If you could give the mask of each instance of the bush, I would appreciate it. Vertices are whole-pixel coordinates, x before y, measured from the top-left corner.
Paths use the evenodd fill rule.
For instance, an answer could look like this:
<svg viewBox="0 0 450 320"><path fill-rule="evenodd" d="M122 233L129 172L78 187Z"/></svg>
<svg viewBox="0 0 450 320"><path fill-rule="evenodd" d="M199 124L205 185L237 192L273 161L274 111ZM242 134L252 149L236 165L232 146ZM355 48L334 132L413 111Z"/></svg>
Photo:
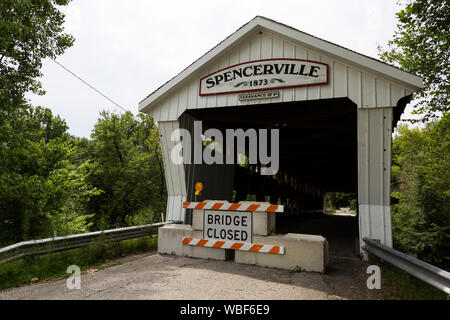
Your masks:
<svg viewBox="0 0 450 320"><path fill-rule="evenodd" d="M416 256L420 259L445 269L450 268L450 126L450 118L448 114L444 114L441 120L430 124L424 129L410 129L405 126L398 127L398 133L393 142L393 191L399 199L399 203L393 206L392 215L393 235L394 247L401 251Z"/></svg>

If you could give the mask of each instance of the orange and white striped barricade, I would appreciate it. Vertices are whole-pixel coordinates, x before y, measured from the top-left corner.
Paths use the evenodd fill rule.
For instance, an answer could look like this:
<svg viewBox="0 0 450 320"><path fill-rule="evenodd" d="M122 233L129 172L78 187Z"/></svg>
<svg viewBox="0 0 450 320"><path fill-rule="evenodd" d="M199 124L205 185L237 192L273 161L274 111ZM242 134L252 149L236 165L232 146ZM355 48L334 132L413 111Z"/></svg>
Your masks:
<svg viewBox="0 0 450 320"><path fill-rule="evenodd" d="M184 237L182 241L184 245L188 245L235 250L248 251L263 253L280 254L284 254L284 247L280 246L264 244L256 244L252 243L252 237L254 234L268 236L275 228L275 218L274 214L278 212L283 212L283 206L279 205L273 205L269 203L253 202L230 203L226 201L204 201L202 202L183 202L183 208L190 209L194 209L197 214L194 224L196 230L203 230L203 239ZM200 218L198 213L201 213L201 222L199 222Z"/></svg>

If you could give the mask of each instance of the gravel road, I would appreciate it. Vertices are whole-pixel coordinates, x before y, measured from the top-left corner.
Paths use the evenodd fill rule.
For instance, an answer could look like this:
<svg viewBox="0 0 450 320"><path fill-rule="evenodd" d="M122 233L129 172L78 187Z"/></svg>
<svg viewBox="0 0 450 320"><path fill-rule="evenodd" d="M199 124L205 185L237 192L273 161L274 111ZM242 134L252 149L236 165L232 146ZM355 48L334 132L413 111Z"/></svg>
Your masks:
<svg viewBox="0 0 450 320"><path fill-rule="evenodd" d="M366 285L366 264L358 259L333 258L326 273L292 272L284 270L237 264L232 261L217 261L162 255L153 252L123 258L110 262L110 266L92 273L83 273L81 277L81 290L67 290L65 278L42 283L40 282L0 291L0 299L162 299L220 299L227 300L250 299L260 300L269 299L313 299L317 300L336 299L382 299L382 293L378 290L367 290Z"/></svg>

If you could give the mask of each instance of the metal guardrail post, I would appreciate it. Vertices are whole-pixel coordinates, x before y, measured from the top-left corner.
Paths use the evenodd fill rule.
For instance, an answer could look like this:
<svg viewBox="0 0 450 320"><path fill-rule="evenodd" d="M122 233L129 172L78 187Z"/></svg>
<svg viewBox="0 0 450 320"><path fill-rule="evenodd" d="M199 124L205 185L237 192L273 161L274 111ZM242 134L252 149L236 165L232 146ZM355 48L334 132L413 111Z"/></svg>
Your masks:
<svg viewBox="0 0 450 320"><path fill-rule="evenodd" d="M363 246L363 249L388 262L421 280L450 295L450 273L418 259L386 246L382 244L377 240L366 238L362 238L366 245Z"/></svg>

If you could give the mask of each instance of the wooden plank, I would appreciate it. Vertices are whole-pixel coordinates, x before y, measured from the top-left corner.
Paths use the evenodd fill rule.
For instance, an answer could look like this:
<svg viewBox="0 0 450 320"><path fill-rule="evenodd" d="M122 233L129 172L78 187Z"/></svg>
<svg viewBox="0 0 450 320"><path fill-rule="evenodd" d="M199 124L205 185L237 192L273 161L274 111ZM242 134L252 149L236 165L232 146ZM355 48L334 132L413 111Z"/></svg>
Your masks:
<svg viewBox="0 0 450 320"><path fill-rule="evenodd" d="M348 97L356 104L360 107L362 103L361 94L361 72L358 71L350 67L348 69Z"/></svg>
<svg viewBox="0 0 450 320"><path fill-rule="evenodd" d="M383 153L384 157L383 161L384 173L383 181L384 189L383 201L383 205L390 205L390 198L391 174L391 170L392 148L391 150L392 142L392 136L393 108L383 108L383 136L384 140L383 145Z"/></svg>
<svg viewBox="0 0 450 320"><path fill-rule="evenodd" d="M294 88L295 101L303 101L307 100L307 88L305 87ZM306 48L302 46L296 45L295 50L295 58L297 59L301 59L306 60L307 58L307 50Z"/></svg>
<svg viewBox="0 0 450 320"><path fill-rule="evenodd" d="M194 77L193 79L189 81L188 88L188 94L187 109L195 109L197 105L199 80L198 81L197 77Z"/></svg>
<svg viewBox="0 0 450 320"><path fill-rule="evenodd" d="M334 91L333 87L334 83L333 79L334 75L333 64L333 59L327 56L321 55L320 60L320 62L324 63L328 65L328 84L326 85L322 85L321 88L321 99L329 99L334 97Z"/></svg>
<svg viewBox="0 0 450 320"><path fill-rule="evenodd" d="M307 87L307 99L309 100L313 100L320 99L321 94L320 89L321 91L321 86L311 86ZM307 59L309 60L316 61L320 61L320 56L318 53L311 50L307 50Z"/></svg>
<svg viewBox="0 0 450 320"><path fill-rule="evenodd" d="M240 63L242 63L247 62L251 60L250 53L251 42L250 44L248 41L248 39L245 40L247 41L243 41L239 49L240 55L239 53L239 57ZM248 105L249 103L249 101L239 101L237 94L233 94L236 95L237 105Z"/></svg>
<svg viewBox="0 0 450 320"><path fill-rule="evenodd" d="M174 164L173 165L174 172L172 174L176 177L172 180L177 184L176 188L174 188L177 195L186 195L185 174L184 169L184 165L182 164L178 165ZM175 132L175 130L179 129L179 122L177 121L173 121L171 125L172 125L172 132ZM171 149L178 143L171 141Z"/></svg>
<svg viewBox="0 0 450 320"><path fill-rule="evenodd" d="M216 103L216 107L220 107L227 106L227 101L228 95L224 94L225 95L218 95L217 98ZM229 55L226 55L220 59L219 64L219 70L226 68L230 66L229 61Z"/></svg>
<svg viewBox="0 0 450 320"><path fill-rule="evenodd" d="M333 80L334 88L334 97L347 97L347 70L345 65L337 61L335 61L333 65L334 73L334 82Z"/></svg>
<svg viewBox="0 0 450 320"><path fill-rule="evenodd" d="M369 198L369 204L383 205L383 168L383 147L384 143L383 120L383 109L370 109L369 114L370 114L369 121L369 165L370 163L369 178L370 191Z"/></svg>
<svg viewBox="0 0 450 320"><path fill-rule="evenodd" d="M283 41L283 57L286 58L294 59L295 57L295 46L291 43L287 41ZM284 89L283 96L283 102L289 102L294 101L295 97L294 96L294 89Z"/></svg>
<svg viewBox="0 0 450 320"><path fill-rule="evenodd" d="M160 116L161 121L169 121L170 117L170 100L168 99L169 97L163 101L162 102L160 106L161 111Z"/></svg>
<svg viewBox="0 0 450 320"><path fill-rule="evenodd" d="M390 90L389 83L386 81L382 79L378 78L376 78L376 106L379 107L389 107L390 105Z"/></svg>
<svg viewBox="0 0 450 320"><path fill-rule="evenodd" d="M240 51L236 49L231 52L229 58L229 65L231 66L240 63ZM234 106L238 105L238 95L236 94L228 94L227 97L227 105L230 106Z"/></svg>
<svg viewBox="0 0 450 320"><path fill-rule="evenodd" d="M197 103L195 107L197 109L202 108L206 108L207 104L207 97L203 96L199 96L199 92L197 89ZM197 86L199 86L199 79L200 79L210 74L209 69L205 68L202 68L197 78Z"/></svg>
<svg viewBox="0 0 450 320"><path fill-rule="evenodd" d="M160 140L162 152L164 168L165 177L167 190L168 195L173 195L174 193L172 178L171 174L170 173L170 168L169 164L170 162L170 158L169 147L167 143L167 130L168 122L166 121L159 121L158 124L159 132L160 136Z"/></svg>
<svg viewBox="0 0 450 320"><path fill-rule="evenodd" d="M358 138L358 198L359 204L368 204L369 202L369 137L369 110L363 109L357 109L358 133L357 140Z"/></svg>
<svg viewBox="0 0 450 320"><path fill-rule="evenodd" d="M210 96L206 96L206 108L212 108L217 107L217 102L218 96L216 95L212 95ZM213 64L208 68L208 74L210 74L218 71L220 68L219 64L217 62Z"/></svg>
<svg viewBox="0 0 450 320"><path fill-rule="evenodd" d="M272 43L272 56L274 59L279 58L283 58L284 54L284 46L283 39L280 38L276 36L273 36ZM284 96L283 98L284 92L284 90L279 90L280 92L280 97L277 99L271 99L271 102L278 101L284 101Z"/></svg>
<svg viewBox="0 0 450 320"><path fill-rule="evenodd" d="M180 115L187 109L188 102L188 98L189 88L190 83L188 83L182 87L179 92L179 97L177 114L176 120L179 116Z"/></svg>
<svg viewBox="0 0 450 320"><path fill-rule="evenodd" d="M272 35L267 32L263 31L262 35L261 36L261 59L268 59L272 58Z"/></svg>
<svg viewBox="0 0 450 320"><path fill-rule="evenodd" d="M393 83L390 83L390 106L397 106L398 101L406 95L405 92L404 88L397 85Z"/></svg>
<svg viewBox="0 0 450 320"><path fill-rule="evenodd" d="M169 111L168 112L168 116L167 120L176 120L178 117L178 108L179 98L179 94L180 93L176 92L170 97L168 104Z"/></svg>
<svg viewBox="0 0 450 320"><path fill-rule="evenodd" d="M376 100L375 91L375 80L374 75L363 72L362 75L362 82L361 80L362 88L362 108L372 107L376 107L376 103L375 98Z"/></svg>
<svg viewBox="0 0 450 320"><path fill-rule="evenodd" d="M392 144L392 130L393 112L393 108L383 108L383 119L384 141L384 175L383 179L384 191L384 197L383 201L384 209L384 223L385 245L392 247L392 231L391 214L390 205L391 183L391 166L392 152L391 148Z"/></svg>
<svg viewBox="0 0 450 320"><path fill-rule="evenodd" d="M252 61L255 60L260 60L261 58L261 38L259 34L255 34L250 40L249 42L250 44L250 53L249 53L251 62Z"/></svg>

